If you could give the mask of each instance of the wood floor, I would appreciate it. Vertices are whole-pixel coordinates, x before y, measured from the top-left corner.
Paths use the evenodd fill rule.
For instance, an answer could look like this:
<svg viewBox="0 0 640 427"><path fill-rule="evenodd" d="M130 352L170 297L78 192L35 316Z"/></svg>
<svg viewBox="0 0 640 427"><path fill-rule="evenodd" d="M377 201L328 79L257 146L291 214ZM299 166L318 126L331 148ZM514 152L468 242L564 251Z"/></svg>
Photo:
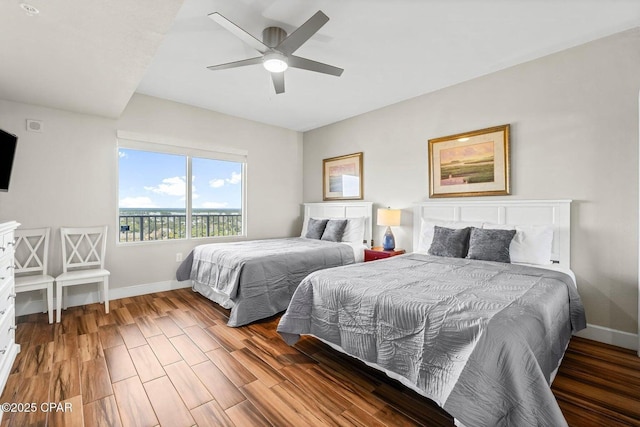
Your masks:
<svg viewBox="0 0 640 427"><path fill-rule="evenodd" d="M227 328L225 310L187 289L111 301L111 311L107 316L101 303L63 311L62 324L48 325L45 313L20 317L15 339L22 345L0 402L35 403L36 412L4 413L1 426L222 426L296 426L317 425L394 426L452 426L452 419L434 404L354 360L339 354L313 338L305 337L293 348L286 345L275 332L278 318L240 328ZM574 337L553 388L570 426L640 426L640 360L633 352ZM42 411L41 403L62 403L51 411Z"/></svg>

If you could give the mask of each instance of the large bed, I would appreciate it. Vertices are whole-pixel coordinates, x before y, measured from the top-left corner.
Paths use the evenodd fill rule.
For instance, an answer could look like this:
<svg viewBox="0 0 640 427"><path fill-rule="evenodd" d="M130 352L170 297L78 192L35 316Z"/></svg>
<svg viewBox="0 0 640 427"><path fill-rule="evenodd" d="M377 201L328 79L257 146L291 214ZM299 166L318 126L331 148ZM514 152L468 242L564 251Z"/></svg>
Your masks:
<svg viewBox="0 0 640 427"><path fill-rule="evenodd" d="M303 278L314 271L363 261L365 242L371 239L372 204L368 202L308 203L304 205L304 226L300 237L243 241L200 245L194 248L179 268L176 275L179 280L191 280L193 289L221 306L230 310L228 326L236 327L269 317L286 309L293 293ZM312 238L308 228L312 222L325 224L320 234ZM331 224L343 225L338 237L326 240Z"/></svg>
<svg viewBox="0 0 640 427"><path fill-rule="evenodd" d="M573 274L569 269L570 251L570 201L523 201L484 202L428 202L417 205L414 212L414 252L384 260L314 272L301 282L277 329L287 343L294 344L302 334L315 336L337 350L358 358L434 401L452 415L458 424L467 426L534 425L563 426L566 422L549 387L558 368L572 333L585 327L586 321ZM479 235L509 235L523 247L508 246L516 260L529 262L520 264L426 254L434 251L438 233L455 233L468 227ZM530 242L546 236L549 246L545 262L539 259L540 253L526 251ZM469 243L468 255L477 258L477 240ZM476 232L484 228L492 231Z"/></svg>

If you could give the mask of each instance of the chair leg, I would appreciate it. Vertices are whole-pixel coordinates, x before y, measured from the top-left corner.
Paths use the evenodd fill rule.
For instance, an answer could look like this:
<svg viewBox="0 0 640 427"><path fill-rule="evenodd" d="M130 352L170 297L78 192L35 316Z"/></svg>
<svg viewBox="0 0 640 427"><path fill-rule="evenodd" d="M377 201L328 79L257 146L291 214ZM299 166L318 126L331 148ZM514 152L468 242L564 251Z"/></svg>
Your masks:
<svg viewBox="0 0 640 427"><path fill-rule="evenodd" d="M63 287L63 291L62 289L63 295L63 309L66 310L67 308L67 287Z"/></svg>
<svg viewBox="0 0 640 427"><path fill-rule="evenodd" d="M109 313L109 304L108 289L109 285L108 281L108 277L105 277L103 281L103 290L102 295L104 299L105 307L105 313Z"/></svg>
<svg viewBox="0 0 640 427"><path fill-rule="evenodd" d="M57 298L56 303L56 321L58 324L61 320L61 316L62 298L63 298L62 291L62 285L59 281L56 284L56 294Z"/></svg>
<svg viewBox="0 0 640 427"><path fill-rule="evenodd" d="M51 283L47 286L46 291L47 297L48 319L50 324L54 323L53 322L53 284Z"/></svg>

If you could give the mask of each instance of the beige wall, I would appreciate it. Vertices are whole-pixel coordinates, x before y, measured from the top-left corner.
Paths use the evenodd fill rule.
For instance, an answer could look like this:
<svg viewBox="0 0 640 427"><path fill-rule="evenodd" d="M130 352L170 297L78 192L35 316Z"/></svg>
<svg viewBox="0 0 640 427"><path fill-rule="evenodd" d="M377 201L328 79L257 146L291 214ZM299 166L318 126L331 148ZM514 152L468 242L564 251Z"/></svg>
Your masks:
<svg viewBox="0 0 640 427"><path fill-rule="evenodd" d="M512 199L572 199L572 264L586 308L589 323L632 333L637 332L638 290L638 96L640 86L640 31L635 29L537 60L305 133L304 138L304 201L322 201L322 158L364 151L364 198L379 205L404 209L402 224L395 233L398 246L410 249L412 245L411 224L411 203L428 199L427 156L427 139L508 123L511 124ZM379 241L384 230L378 226L373 235Z"/></svg>
<svg viewBox="0 0 640 427"><path fill-rule="evenodd" d="M248 151L247 181L248 233L250 238L281 237L297 233L302 195L302 135L296 132L142 95L135 95L119 120L114 120L0 100L0 128L17 134L19 138L10 191L0 194L0 220L15 219L26 228L48 226L53 227L50 268L53 275L61 273L59 226L109 224L110 235L107 251L107 267L112 273L111 288L170 281L175 278L177 252L185 254L199 241L170 241L137 245L116 245L114 232L117 224L117 146L116 131L120 130L185 141L197 147L205 148L209 145L232 147ZM44 121L43 133L25 132L26 118ZM72 293L76 295L84 290L74 289ZM278 209L264 209L276 205Z"/></svg>

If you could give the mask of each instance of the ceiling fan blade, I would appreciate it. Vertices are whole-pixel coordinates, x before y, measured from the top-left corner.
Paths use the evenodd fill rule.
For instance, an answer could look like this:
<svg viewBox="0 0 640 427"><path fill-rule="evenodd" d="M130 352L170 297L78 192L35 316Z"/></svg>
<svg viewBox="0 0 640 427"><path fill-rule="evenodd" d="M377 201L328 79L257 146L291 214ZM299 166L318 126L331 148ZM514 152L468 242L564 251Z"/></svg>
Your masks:
<svg viewBox="0 0 640 427"><path fill-rule="evenodd" d="M343 73L343 69L326 64L303 58L291 55L288 59L288 65L291 67L332 75L339 76Z"/></svg>
<svg viewBox="0 0 640 427"><path fill-rule="evenodd" d="M277 94L284 93L285 90L284 85L284 72L277 72L279 73L272 72L271 75L276 93Z"/></svg>
<svg viewBox="0 0 640 427"><path fill-rule="evenodd" d="M239 38L244 42L258 51L263 54L270 50L266 45L238 26L226 18L218 12L215 12L208 15L209 17L227 30L232 33Z"/></svg>
<svg viewBox="0 0 640 427"><path fill-rule="evenodd" d="M223 69L234 68L263 63L263 57L256 57L253 58L221 64L207 67L210 70L219 70Z"/></svg>
<svg viewBox="0 0 640 427"><path fill-rule="evenodd" d="M276 48L279 51L288 55L292 54L320 29L330 19L321 11L319 11L298 28L280 43Z"/></svg>

